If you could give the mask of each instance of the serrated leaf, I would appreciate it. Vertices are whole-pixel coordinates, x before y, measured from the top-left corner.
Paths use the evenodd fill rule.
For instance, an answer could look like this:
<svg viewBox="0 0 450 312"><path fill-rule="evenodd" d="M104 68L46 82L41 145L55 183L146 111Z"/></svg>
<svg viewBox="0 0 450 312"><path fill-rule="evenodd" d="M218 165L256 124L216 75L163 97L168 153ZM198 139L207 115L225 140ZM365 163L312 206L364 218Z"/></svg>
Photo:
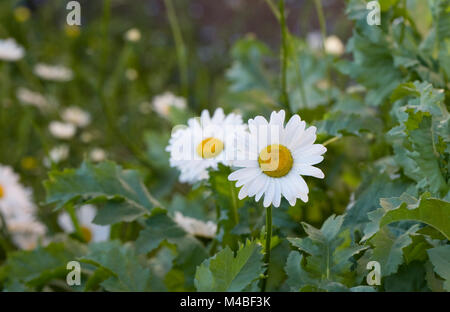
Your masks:
<svg viewBox="0 0 450 312"><path fill-rule="evenodd" d="M68 169L61 171L53 171L49 173L49 180L44 182L47 193L46 204L56 203L56 208L59 209L69 202L77 200L81 200L86 202L91 201L98 203L105 202L104 206L99 210L94 220L94 223L103 225L116 223L122 221L130 222L142 215L148 213L156 206L160 205L149 193L143 184L137 172L133 170L124 170L119 166L112 162L106 162L96 165L86 162L78 169Z"/></svg>
<svg viewBox="0 0 450 312"><path fill-rule="evenodd" d="M448 291L450 291L450 245L447 245L436 247L428 250L428 254L431 262L433 264L434 270L441 277L445 280L443 287Z"/></svg>
<svg viewBox="0 0 450 312"><path fill-rule="evenodd" d="M195 278L195 285L198 291L242 291L254 281L256 281L264 272L264 268L262 260L263 256L261 252L261 247L255 242L247 241L247 244L241 246L235 256L231 249L227 247L211 258L206 260L197 268L197 272Z"/></svg>
<svg viewBox="0 0 450 312"><path fill-rule="evenodd" d="M117 241L111 241L109 242L103 242L90 245L88 254L80 259L81 261L95 265L104 269L111 273L113 276L102 282L101 285L108 291L135 291L139 292L151 290L151 284L150 269L142 266L136 254L131 246L122 245Z"/></svg>

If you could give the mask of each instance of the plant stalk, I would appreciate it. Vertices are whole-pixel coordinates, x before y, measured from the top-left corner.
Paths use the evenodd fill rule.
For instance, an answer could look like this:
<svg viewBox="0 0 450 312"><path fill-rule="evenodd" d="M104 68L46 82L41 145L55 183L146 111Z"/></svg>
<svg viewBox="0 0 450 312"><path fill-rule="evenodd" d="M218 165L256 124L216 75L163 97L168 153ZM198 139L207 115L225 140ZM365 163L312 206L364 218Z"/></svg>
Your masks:
<svg viewBox="0 0 450 312"><path fill-rule="evenodd" d="M287 79L288 45L288 32L287 28L286 23L285 9L284 0L279 0L279 9L281 29L282 44L281 51L281 95L280 100L282 104L286 109L289 115L291 111L289 103L289 99L287 89Z"/></svg>
<svg viewBox="0 0 450 312"><path fill-rule="evenodd" d="M270 261L271 247L272 225L272 205L270 205L266 210L266 236L264 262L266 269L265 276L262 282L261 292L265 292L266 290L268 277L269 275L269 269Z"/></svg>

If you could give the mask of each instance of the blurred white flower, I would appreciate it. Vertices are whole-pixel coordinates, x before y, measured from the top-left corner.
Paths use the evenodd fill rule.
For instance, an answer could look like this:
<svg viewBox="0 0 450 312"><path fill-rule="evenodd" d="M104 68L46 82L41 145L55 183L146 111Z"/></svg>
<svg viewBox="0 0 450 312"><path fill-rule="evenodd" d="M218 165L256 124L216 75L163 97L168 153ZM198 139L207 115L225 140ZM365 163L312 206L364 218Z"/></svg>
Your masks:
<svg viewBox="0 0 450 312"><path fill-rule="evenodd" d="M341 40L336 36L333 35L325 39L325 50L327 53L339 56L343 54L345 51L345 47Z"/></svg>
<svg viewBox="0 0 450 312"><path fill-rule="evenodd" d="M152 104L154 109L157 113L163 117L168 117L170 112L171 107L175 107L179 109L185 109L187 105L186 104L186 100L182 97L175 96L175 95L170 92L165 92L165 93L154 97L153 100Z"/></svg>
<svg viewBox="0 0 450 312"><path fill-rule="evenodd" d="M72 80L73 76L73 74L72 70L66 67L59 65L51 65L40 63L38 63L34 68L34 73L39 77L45 80L56 81L61 81L63 82Z"/></svg>
<svg viewBox="0 0 450 312"><path fill-rule="evenodd" d="M76 132L76 128L73 124L69 123L65 123L58 121L52 121L49 125L49 130L52 135L57 138L62 139L70 139L74 136Z"/></svg>
<svg viewBox="0 0 450 312"><path fill-rule="evenodd" d="M17 99L26 105L31 105L36 107L42 110L45 110L49 108L49 104L47 100L42 94L35 92L32 91L26 88L20 87L17 91L16 93Z"/></svg>
<svg viewBox="0 0 450 312"><path fill-rule="evenodd" d="M65 144L63 144L52 148L49 153L49 156L51 160L55 163L59 163L59 162L67 159L69 155L69 146Z"/></svg>
<svg viewBox="0 0 450 312"><path fill-rule="evenodd" d="M188 233L192 235L200 237L211 238L215 237L217 229L217 225L211 221L206 222L193 218L185 216L181 213L177 211L175 215L174 221L183 229Z"/></svg>
<svg viewBox="0 0 450 312"><path fill-rule="evenodd" d="M71 106L73 107L66 108L61 114L61 118L66 122L74 125L81 128L86 127L91 121L91 117L89 113L76 106Z"/></svg>
<svg viewBox="0 0 450 312"><path fill-rule="evenodd" d="M38 241L45 233L45 226L35 219L36 208L32 201L32 194L30 190L25 188L20 184L18 175L14 173L11 167L0 165L0 211L6 223L6 228L11 235L14 243L23 249L32 249L37 245ZM0 227L5 226L0 223Z"/></svg>
<svg viewBox="0 0 450 312"><path fill-rule="evenodd" d="M135 69L131 68L128 68L125 73L126 78L131 81L133 81L137 79L138 77L138 73Z"/></svg>
<svg viewBox="0 0 450 312"><path fill-rule="evenodd" d="M347 87L346 92L351 94L352 93L362 93L367 91L365 87L362 85L356 84L358 85L354 85Z"/></svg>
<svg viewBox="0 0 450 312"><path fill-rule="evenodd" d="M9 61L16 61L24 57L25 52L23 48L23 47L18 44L17 44L15 40L11 38L7 39L0 39L0 60Z"/></svg>
<svg viewBox="0 0 450 312"><path fill-rule="evenodd" d="M125 39L131 42L138 42L141 38L141 32L136 28L130 28L125 34Z"/></svg>
<svg viewBox="0 0 450 312"><path fill-rule="evenodd" d="M96 213L96 208L92 205L83 205L76 210L76 214L84 239L88 242L98 242L108 240L110 232L110 226L106 226L98 225L93 223ZM58 223L63 230L68 233L72 233L75 231L70 215L66 212L62 212L58 217Z"/></svg>
<svg viewBox="0 0 450 312"><path fill-rule="evenodd" d="M90 153L90 159L95 162L100 162L106 159L106 153L103 149L99 148L94 148Z"/></svg>
<svg viewBox="0 0 450 312"><path fill-rule="evenodd" d="M314 51L319 51L321 50L323 45L322 36L320 32L314 31L316 32L311 32L307 34L307 43L310 48Z"/></svg>

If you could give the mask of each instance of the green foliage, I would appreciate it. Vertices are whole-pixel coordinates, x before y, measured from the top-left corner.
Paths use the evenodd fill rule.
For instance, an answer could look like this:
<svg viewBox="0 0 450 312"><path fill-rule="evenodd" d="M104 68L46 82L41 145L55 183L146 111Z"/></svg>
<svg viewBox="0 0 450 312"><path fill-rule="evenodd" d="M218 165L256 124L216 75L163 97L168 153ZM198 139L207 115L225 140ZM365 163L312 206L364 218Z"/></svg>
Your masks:
<svg viewBox="0 0 450 312"><path fill-rule="evenodd" d="M257 280L264 271L262 260L263 256L261 252L261 247L255 242L247 241L245 245L241 245L235 256L232 250L228 247L219 252L213 257L204 261L197 269L195 280L195 284L198 291L243 291L252 283Z"/></svg>
<svg viewBox="0 0 450 312"><path fill-rule="evenodd" d="M61 208L68 203L81 201L87 203L94 203L103 204L102 208L97 215L94 222L98 224L111 224L122 221L132 221L141 216L152 211L154 206L159 206L158 202L151 196L144 186L139 176L138 172L131 170L124 170L119 166L111 162L106 162L98 165L94 165L89 163L83 163L79 169L75 170L54 171L49 174L49 180L44 182L47 192L47 203L57 203L57 208Z"/></svg>

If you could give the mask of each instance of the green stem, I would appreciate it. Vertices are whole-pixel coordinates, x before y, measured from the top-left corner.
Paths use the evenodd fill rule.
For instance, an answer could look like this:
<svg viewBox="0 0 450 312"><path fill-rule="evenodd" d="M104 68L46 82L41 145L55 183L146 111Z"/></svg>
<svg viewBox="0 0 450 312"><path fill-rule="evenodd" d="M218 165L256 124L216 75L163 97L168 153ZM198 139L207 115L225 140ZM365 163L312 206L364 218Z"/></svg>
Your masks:
<svg viewBox="0 0 450 312"><path fill-rule="evenodd" d="M272 225L272 206L270 205L266 210L266 242L265 249L264 262L266 269L265 277L264 278L262 282L261 292L265 292L266 290L268 277L269 275L269 269L270 261L271 247Z"/></svg>
<svg viewBox="0 0 450 312"><path fill-rule="evenodd" d="M280 100L283 105L286 109L288 114L290 111L289 99L287 89L287 72L288 50L288 32L286 24L285 8L284 4L284 0L279 0L279 7L281 30L282 41L281 56L281 96Z"/></svg>
<svg viewBox="0 0 450 312"><path fill-rule="evenodd" d="M322 40L322 50L325 56L326 54L325 43L327 36L326 26L326 22L323 8L321 0L316 0L314 1L316 8L317 14L318 16L321 34ZM328 83L331 83L331 74L330 69L327 62L327 77ZM328 88L327 97L329 103L331 96L331 88Z"/></svg>
<svg viewBox="0 0 450 312"><path fill-rule="evenodd" d="M174 38L176 51L180 73L181 79L182 94L187 100L189 97L188 76L187 51L186 47L184 43L179 24L172 1L173 0L164 0L171 29Z"/></svg>
<svg viewBox="0 0 450 312"><path fill-rule="evenodd" d="M322 144L323 146L327 146L327 145L332 143L340 139L341 138L340 136L336 136L336 137L331 138L326 141L323 143Z"/></svg>

